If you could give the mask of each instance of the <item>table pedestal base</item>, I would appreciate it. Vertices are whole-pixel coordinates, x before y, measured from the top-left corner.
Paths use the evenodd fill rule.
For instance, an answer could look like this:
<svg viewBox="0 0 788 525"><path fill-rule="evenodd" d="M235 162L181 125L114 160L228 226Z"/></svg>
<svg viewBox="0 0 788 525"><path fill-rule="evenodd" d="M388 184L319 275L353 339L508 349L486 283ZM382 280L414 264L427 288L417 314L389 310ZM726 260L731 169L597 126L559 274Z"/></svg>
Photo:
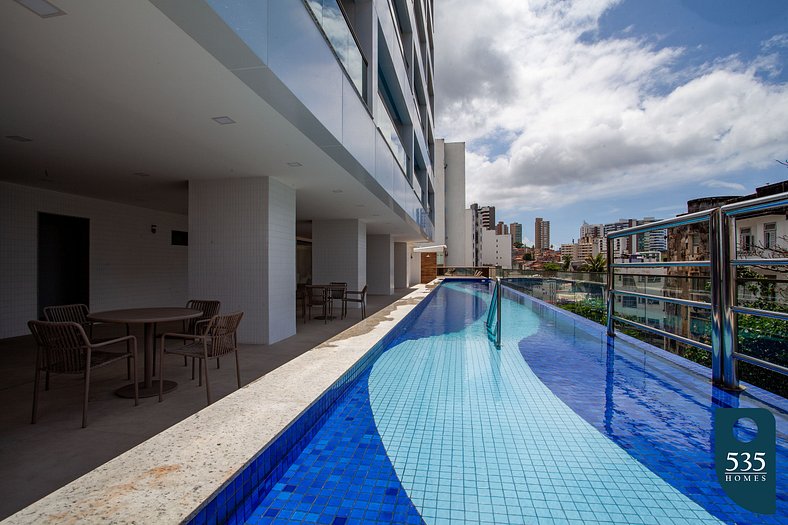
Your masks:
<svg viewBox="0 0 788 525"><path fill-rule="evenodd" d="M145 382L139 382L138 385L140 398L154 397L159 395L159 381L154 379L151 387L145 387ZM117 396L132 399L134 398L134 387L132 383L119 389L115 392ZM165 380L163 387L163 393L171 392L177 388L177 382L173 381Z"/></svg>

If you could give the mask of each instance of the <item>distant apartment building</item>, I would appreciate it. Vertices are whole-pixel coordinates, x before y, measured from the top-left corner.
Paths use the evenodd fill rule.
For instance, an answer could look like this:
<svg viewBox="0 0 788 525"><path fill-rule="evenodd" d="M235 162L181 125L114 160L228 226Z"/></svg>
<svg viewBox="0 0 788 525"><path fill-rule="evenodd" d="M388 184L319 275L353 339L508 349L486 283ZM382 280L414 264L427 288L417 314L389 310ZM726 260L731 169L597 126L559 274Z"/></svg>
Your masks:
<svg viewBox="0 0 788 525"><path fill-rule="evenodd" d="M465 248L466 240L469 234L465 218L465 144L461 142L455 143L446 143L444 148L445 152L444 158L446 175L445 202L445 235L446 253L445 264L453 266L473 266L473 261L466 254ZM436 235L436 239L440 237Z"/></svg>
<svg viewBox="0 0 788 525"><path fill-rule="evenodd" d="M600 238L604 237L604 225L600 224L588 224L585 220L580 229L580 238L581 242L585 239L589 239Z"/></svg>
<svg viewBox="0 0 788 525"><path fill-rule="evenodd" d="M481 266L482 250L482 232L487 229L483 227L481 208L475 203L465 210L465 228L466 232L464 246L463 255L466 261L468 261L470 266Z"/></svg>
<svg viewBox="0 0 788 525"><path fill-rule="evenodd" d="M595 256L598 253L606 253L607 248L605 239L609 233L635 226L645 224L659 220L653 217L646 217L642 219L620 219L616 222L604 224L589 224L585 221L580 228L579 245L589 244L594 245L584 250L591 250ZM659 251L663 252L667 250L667 231L663 229L630 236L616 238L613 243L614 256L618 257L643 252Z"/></svg>
<svg viewBox="0 0 788 525"><path fill-rule="evenodd" d="M505 235L510 233L509 230L509 226L504 223L503 221L499 221L496 226L495 230L497 235Z"/></svg>
<svg viewBox="0 0 788 525"><path fill-rule="evenodd" d="M399 283L405 279L410 282L431 281L437 274L437 266L471 266L471 262L465 258L466 223L464 214L465 188L465 143L447 143L439 138L435 142L435 180L433 200L436 209L434 228L434 241L410 244L410 269L407 277L398 273L395 288L403 287ZM395 253L399 249L399 245L395 245Z"/></svg>
<svg viewBox="0 0 788 525"><path fill-rule="evenodd" d="M522 228L522 224L516 222L512 222L509 226L509 231L511 235L513 244L518 243L522 244L523 242Z"/></svg>
<svg viewBox="0 0 788 525"><path fill-rule="evenodd" d="M481 266L493 266L500 267L504 269L511 269L512 261L512 243L510 234L498 234L493 230L482 229L482 239Z"/></svg>
<svg viewBox="0 0 788 525"><path fill-rule="evenodd" d="M495 230L496 226L496 211L495 206L486 206L482 207L479 207L479 212L481 217L482 227L489 230Z"/></svg>
<svg viewBox="0 0 788 525"><path fill-rule="evenodd" d="M535 234L534 238L535 246L535 250L539 251L548 250L550 249L550 222L543 219L538 216L535 220Z"/></svg>

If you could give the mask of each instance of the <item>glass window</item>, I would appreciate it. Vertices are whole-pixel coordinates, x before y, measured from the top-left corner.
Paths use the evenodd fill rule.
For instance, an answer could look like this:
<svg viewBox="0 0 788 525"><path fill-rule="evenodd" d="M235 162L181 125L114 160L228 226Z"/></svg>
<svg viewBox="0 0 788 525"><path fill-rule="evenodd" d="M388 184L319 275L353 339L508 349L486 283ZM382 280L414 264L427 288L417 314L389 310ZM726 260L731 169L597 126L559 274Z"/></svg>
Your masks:
<svg viewBox="0 0 788 525"><path fill-rule="evenodd" d="M752 235L751 228L740 228L740 247L741 251L746 253L752 251L754 240Z"/></svg>
<svg viewBox="0 0 788 525"><path fill-rule="evenodd" d="M764 225L764 248L769 249L775 248L776 244L776 223L768 223Z"/></svg>
<svg viewBox="0 0 788 525"><path fill-rule="evenodd" d="M637 306L637 297L625 296L623 298L623 307L630 308L636 308Z"/></svg>

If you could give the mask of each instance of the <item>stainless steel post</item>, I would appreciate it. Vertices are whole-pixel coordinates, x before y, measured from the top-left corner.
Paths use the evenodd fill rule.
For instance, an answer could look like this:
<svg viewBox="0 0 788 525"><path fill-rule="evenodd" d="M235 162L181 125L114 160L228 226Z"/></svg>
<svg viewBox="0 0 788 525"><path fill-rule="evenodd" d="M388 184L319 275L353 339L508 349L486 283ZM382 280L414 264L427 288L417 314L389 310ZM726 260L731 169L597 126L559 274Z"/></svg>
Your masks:
<svg viewBox="0 0 788 525"><path fill-rule="evenodd" d="M606 241L607 241L607 296L607 334L610 338L615 336L614 318L614 296L613 292L614 288L613 246L613 238L607 237Z"/></svg>
<svg viewBox="0 0 788 525"><path fill-rule="evenodd" d="M736 304L736 270L731 264L731 249L736 245L732 241L732 237L735 233L735 218L728 216L724 211L720 209L720 233L719 256L721 284L722 314L721 325L722 329L721 336L722 352L721 356L723 379L722 383L725 388L736 390L740 389L736 363L734 355L737 351L738 341L737 318L733 308ZM734 228L730 227L733 222Z"/></svg>
<svg viewBox="0 0 788 525"><path fill-rule="evenodd" d="M502 288L501 281L500 277L496 278L497 296L496 304L497 314L496 337L495 346L500 349L501 343L502 315Z"/></svg>
<svg viewBox="0 0 788 525"><path fill-rule="evenodd" d="M718 209L709 216L709 247L710 271L711 333L712 371L712 382L716 385L723 385L724 370L727 363L723 362L724 349L723 322L725 307L725 282L723 278L721 259L722 259L722 241L721 226L723 219L722 211Z"/></svg>

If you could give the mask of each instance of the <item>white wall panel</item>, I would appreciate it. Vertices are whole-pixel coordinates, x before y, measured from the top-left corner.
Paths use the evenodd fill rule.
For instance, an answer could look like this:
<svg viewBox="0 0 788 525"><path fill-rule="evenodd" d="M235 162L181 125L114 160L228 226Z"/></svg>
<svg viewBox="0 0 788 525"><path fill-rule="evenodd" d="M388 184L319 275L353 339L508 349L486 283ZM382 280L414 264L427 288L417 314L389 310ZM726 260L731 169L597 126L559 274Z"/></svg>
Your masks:
<svg viewBox="0 0 788 525"><path fill-rule="evenodd" d="M28 334L26 322L37 317L37 264L38 212L89 218L90 222L90 259L89 263L90 309L95 310L158 306L182 306L187 301L187 281L188 247L171 245L171 230L187 230L187 216L126 205L64 193L5 183L0 183L0 242L3 254L0 258L0 287L3 291L0 303L0 339ZM151 224L157 225L157 233L151 233Z"/></svg>

